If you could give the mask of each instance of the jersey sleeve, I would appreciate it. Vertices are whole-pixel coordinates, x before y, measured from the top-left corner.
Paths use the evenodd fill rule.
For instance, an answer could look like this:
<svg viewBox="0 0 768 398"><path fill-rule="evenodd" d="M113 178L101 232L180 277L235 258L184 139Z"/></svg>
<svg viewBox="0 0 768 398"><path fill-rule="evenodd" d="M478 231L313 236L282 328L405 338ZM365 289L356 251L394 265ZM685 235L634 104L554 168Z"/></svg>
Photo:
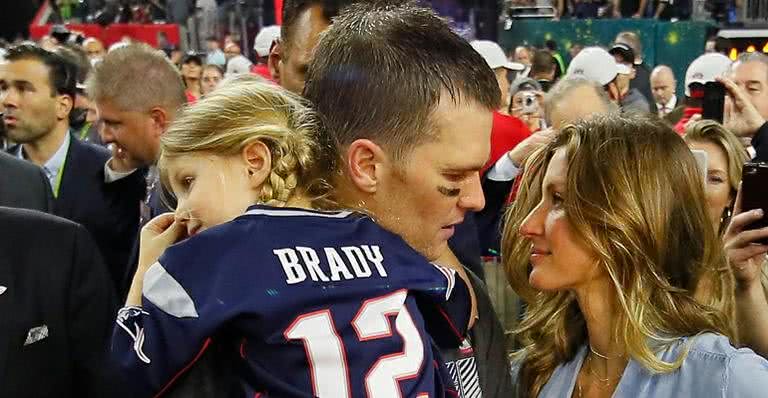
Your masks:
<svg viewBox="0 0 768 398"><path fill-rule="evenodd" d="M431 263L426 263L423 267L423 278L414 289L420 309L423 315L428 333L432 336L441 348L456 348L462 343L468 333L467 328L471 314L471 298L469 290L470 286L452 269Z"/></svg>
<svg viewBox="0 0 768 398"><path fill-rule="evenodd" d="M112 336L111 353L113 360L127 379L127 384L134 388L136 396L151 396L160 395L167 389L199 359L210 344L212 337L227 321L236 315L227 295L227 276L216 272L217 268L232 272L209 254L217 252L211 248L211 240L194 238L169 248L158 261L149 268L144 277L141 307L126 307L119 310Z"/></svg>

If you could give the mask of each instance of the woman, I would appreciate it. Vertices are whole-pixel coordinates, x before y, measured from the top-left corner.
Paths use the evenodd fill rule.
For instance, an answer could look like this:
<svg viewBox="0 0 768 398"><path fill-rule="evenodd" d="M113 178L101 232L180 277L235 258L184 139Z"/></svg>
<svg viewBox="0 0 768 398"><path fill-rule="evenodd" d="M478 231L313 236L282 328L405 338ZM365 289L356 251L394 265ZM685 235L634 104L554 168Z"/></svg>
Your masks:
<svg viewBox="0 0 768 398"><path fill-rule="evenodd" d="M749 155L738 138L717 122L710 120L702 120L689 124L686 128L685 141L691 149L707 152L706 196L710 217L717 232L722 233L729 223L735 198L741 178L743 164L749 160Z"/></svg>
<svg viewBox="0 0 768 398"><path fill-rule="evenodd" d="M733 333L724 312L696 301L692 294L702 277L724 263L723 250L706 212L702 181L692 154L681 139L660 122L618 115L595 118L564 127L557 138L529 161L520 196L508 214L502 249L509 280L516 292L528 302L528 310L517 332L523 348L515 354L514 376L521 396L530 397L724 397L758 396L768 389L768 362L746 349L737 351L727 340Z"/></svg>
<svg viewBox="0 0 768 398"><path fill-rule="evenodd" d="M201 82L203 61L201 57L194 53L190 53L183 58L181 64L181 74L186 88L185 93L189 103L194 103L202 94Z"/></svg>
<svg viewBox="0 0 768 398"><path fill-rule="evenodd" d="M202 74L201 91L202 95L206 95L214 90L224 78L224 70L220 66L213 64L208 64L203 67Z"/></svg>

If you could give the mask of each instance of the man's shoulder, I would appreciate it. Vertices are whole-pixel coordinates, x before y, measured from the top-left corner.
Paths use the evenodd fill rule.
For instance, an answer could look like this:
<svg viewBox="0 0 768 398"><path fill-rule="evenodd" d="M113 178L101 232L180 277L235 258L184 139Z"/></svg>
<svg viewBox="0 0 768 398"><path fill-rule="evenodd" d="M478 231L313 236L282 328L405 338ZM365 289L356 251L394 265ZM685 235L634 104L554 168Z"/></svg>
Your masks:
<svg viewBox="0 0 768 398"><path fill-rule="evenodd" d="M34 231L40 231L35 234L40 234L52 230L60 231L67 230L75 231L82 228L79 224L63 218L49 214L33 210L5 207L0 206L0 224L4 229L9 231L19 228L23 228ZM40 240L39 235L36 240Z"/></svg>
<svg viewBox="0 0 768 398"><path fill-rule="evenodd" d="M100 169L103 168L104 164L110 157L110 153L106 148L89 143L81 141L73 137L72 137L70 145L73 157L77 157L79 162L77 163L87 162L90 164L98 165Z"/></svg>
<svg viewBox="0 0 768 398"><path fill-rule="evenodd" d="M6 174L11 172L16 174L23 175L35 176L39 175L41 171L39 167L31 163L24 161L4 152L0 152L0 172Z"/></svg>

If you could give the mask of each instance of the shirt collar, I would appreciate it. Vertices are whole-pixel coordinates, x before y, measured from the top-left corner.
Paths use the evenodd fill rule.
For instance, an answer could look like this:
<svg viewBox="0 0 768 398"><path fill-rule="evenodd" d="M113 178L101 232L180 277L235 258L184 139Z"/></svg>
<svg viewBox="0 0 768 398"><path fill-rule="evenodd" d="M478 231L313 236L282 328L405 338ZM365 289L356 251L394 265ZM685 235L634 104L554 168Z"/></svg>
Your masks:
<svg viewBox="0 0 768 398"><path fill-rule="evenodd" d="M677 99L675 94L673 94L673 95L670 99L666 104L657 104L659 107L659 109L665 108L671 110L675 108Z"/></svg>
<svg viewBox="0 0 768 398"><path fill-rule="evenodd" d="M65 160L70 145L71 137L69 130L65 135L63 142L53 155L42 167L43 170L50 181L54 181L58 175ZM21 159L26 159L23 149L23 145L19 145L16 155Z"/></svg>

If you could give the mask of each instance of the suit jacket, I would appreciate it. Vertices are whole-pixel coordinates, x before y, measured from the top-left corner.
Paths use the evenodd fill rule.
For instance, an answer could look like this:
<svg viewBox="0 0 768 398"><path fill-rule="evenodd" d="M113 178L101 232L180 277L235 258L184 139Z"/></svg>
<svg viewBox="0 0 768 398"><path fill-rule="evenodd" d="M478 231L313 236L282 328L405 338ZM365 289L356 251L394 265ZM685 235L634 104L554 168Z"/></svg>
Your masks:
<svg viewBox="0 0 768 398"><path fill-rule="evenodd" d="M29 210L0 207L0 286L0 315L0 396L17 398L34 397L101 397L114 396L106 385L112 384L104 363L108 339L115 318L116 304L109 277L98 250L86 230L77 224L61 218Z"/></svg>
<svg viewBox="0 0 768 398"><path fill-rule="evenodd" d="M51 189L47 178L40 168L32 164L20 160L0 151L0 206L24 208L46 212L50 212L53 206Z"/></svg>
<svg viewBox="0 0 768 398"><path fill-rule="evenodd" d="M117 289L124 274L139 227L139 204L144 195L146 185L143 176L138 173L112 183L105 183L104 174L104 165L111 155L106 148L83 142L72 136L64 165L58 194L53 203L53 214L73 221L85 227L92 235L110 271L113 286ZM18 146L8 151L15 154L18 150Z"/></svg>

